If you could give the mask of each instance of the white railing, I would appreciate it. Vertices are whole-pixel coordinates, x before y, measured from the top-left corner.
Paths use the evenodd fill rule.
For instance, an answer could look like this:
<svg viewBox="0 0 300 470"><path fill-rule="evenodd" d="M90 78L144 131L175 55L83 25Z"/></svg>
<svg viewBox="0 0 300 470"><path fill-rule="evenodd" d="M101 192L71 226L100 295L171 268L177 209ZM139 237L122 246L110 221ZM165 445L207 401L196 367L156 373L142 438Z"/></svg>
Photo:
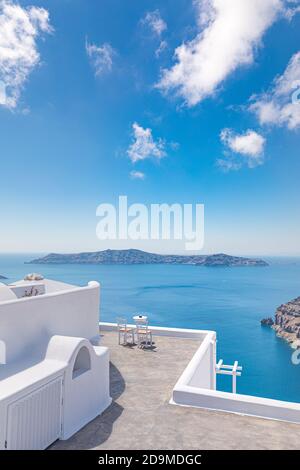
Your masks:
<svg viewBox="0 0 300 470"><path fill-rule="evenodd" d="M216 372L217 374L226 375L231 375L232 377L232 393L236 394L236 389L237 391L236 384L236 380L237 376L241 376L242 367L238 365L238 361L234 361L234 365L227 365L223 364L223 360L219 360L219 361L216 365Z"/></svg>

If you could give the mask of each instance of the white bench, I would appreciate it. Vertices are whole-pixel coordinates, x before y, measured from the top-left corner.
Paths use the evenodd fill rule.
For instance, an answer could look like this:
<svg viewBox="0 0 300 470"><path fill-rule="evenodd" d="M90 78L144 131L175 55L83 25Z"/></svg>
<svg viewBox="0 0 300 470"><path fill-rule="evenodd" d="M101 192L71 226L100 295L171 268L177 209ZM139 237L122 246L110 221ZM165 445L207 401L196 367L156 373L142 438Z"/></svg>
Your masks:
<svg viewBox="0 0 300 470"><path fill-rule="evenodd" d="M104 411L111 402L109 391L109 356L107 347L93 346L87 339L74 337L56 335L51 338L45 349L44 357L34 357L7 365L0 365L0 449L44 449L57 439L67 439L86 424Z"/></svg>

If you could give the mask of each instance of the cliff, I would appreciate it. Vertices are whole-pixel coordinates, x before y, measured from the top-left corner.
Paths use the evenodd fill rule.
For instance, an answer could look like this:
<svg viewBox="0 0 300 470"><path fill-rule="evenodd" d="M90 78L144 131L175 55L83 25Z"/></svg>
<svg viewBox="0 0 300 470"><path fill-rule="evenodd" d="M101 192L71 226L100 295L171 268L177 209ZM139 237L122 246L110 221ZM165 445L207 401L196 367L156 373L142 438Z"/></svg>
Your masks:
<svg viewBox="0 0 300 470"><path fill-rule="evenodd" d="M284 339L290 343L293 348L300 348L300 296L294 300L282 305L276 310L275 317L275 321L272 327L276 332L278 336Z"/></svg>
<svg viewBox="0 0 300 470"><path fill-rule="evenodd" d="M127 250L108 250L96 252L92 252L73 254L60 254L52 253L44 257L33 260L26 264L175 264L203 266L211 267L220 266L232 267L237 266L269 266L266 262L260 259L255 259L231 256L225 254L207 255L192 255L188 256L178 255L165 255L155 254L133 249Z"/></svg>

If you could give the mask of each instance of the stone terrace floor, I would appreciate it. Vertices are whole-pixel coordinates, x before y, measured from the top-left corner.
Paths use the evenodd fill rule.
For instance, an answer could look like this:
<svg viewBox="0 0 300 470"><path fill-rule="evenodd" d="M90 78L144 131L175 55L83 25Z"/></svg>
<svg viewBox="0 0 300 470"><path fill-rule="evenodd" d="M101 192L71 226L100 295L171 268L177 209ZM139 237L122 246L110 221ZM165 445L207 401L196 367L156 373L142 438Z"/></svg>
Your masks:
<svg viewBox="0 0 300 470"><path fill-rule="evenodd" d="M142 450L148 449L171 450L245 449L298 449L300 440L300 425L212 411L177 406L169 404L173 387L186 366L199 346L197 340L166 337L154 337L156 347L152 350L141 350L136 347L118 346L117 332L104 332L102 343L110 348L110 383L113 402L107 410L67 441L57 441L50 449L92 449L107 450L112 449L129 450L133 449Z"/></svg>

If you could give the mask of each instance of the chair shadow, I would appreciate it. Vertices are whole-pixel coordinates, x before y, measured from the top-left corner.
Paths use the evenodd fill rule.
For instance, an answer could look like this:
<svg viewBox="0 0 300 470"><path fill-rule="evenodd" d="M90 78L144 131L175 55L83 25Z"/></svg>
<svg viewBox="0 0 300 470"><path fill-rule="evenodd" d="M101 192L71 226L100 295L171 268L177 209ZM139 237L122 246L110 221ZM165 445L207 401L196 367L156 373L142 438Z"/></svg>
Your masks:
<svg viewBox="0 0 300 470"><path fill-rule="evenodd" d="M145 344L145 342L142 342L141 349L141 350L145 352L156 352L157 348L157 346L156 346L154 341L153 340L152 345L148 344Z"/></svg>
<svg viewBox="0 0 300 470"><path fill-rule="evenodd" d="M146 343L142 341L140 349L144 351L149 351L156 352L157 348L154 341L152 341L152 345L148 344L144 344ZM133 342L129 342L125 343L122 343L118 346L128 349L134 349L138 348L138 344L136 342L132 343Z"/></svg>

